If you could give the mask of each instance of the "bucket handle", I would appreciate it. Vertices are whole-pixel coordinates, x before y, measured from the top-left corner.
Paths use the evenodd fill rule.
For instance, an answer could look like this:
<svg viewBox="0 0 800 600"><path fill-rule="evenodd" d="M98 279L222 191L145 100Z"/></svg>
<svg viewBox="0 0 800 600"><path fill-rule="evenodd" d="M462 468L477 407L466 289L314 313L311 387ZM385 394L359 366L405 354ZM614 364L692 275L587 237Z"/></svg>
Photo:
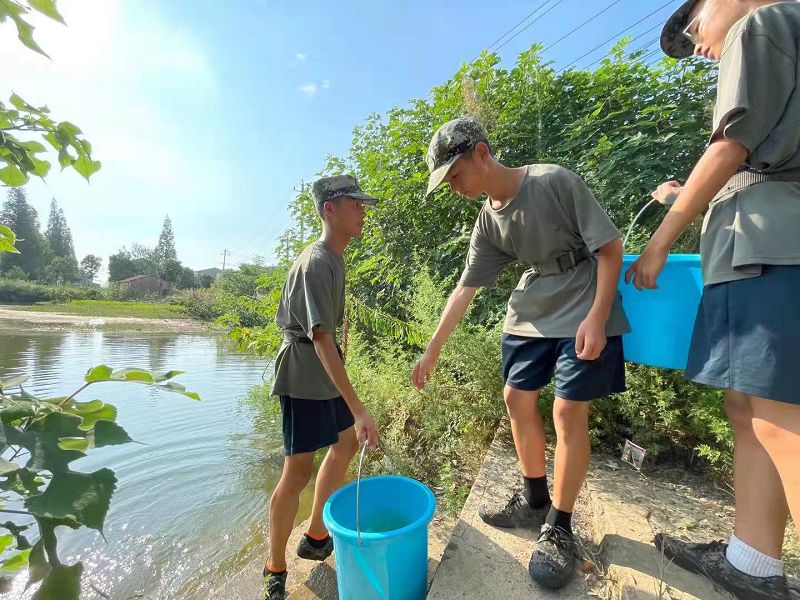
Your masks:
<svg viewBox="0 0 800 600"><path fill-rule="evenodd" d="M365 442L362 446L358 468L356 492L356 523L358 544L362 545L360 525L360 485L362 474L363 464L368 444Z"/></svg>
<svg viewBox="0 0 800 600"><path fill-rule="evenodd" d="M652 199L644 206L634 218L631 222L628 229L623 242L623 248L626 248L628 240L633 230L639 219L646 210L653 204L658 200Z"/></svg>

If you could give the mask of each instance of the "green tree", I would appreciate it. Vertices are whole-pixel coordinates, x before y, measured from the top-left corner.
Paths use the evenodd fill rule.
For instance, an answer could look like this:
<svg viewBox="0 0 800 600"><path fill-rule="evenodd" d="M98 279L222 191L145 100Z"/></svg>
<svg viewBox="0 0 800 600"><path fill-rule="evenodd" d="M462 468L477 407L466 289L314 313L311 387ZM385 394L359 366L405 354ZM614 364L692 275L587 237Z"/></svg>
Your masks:
<svg viewBox="0 0 800 600"><path fill-rule="evenodd" d="M180 281L183 274L183 267L179 261L174 259L166 259L162 264L159 270L158 276L159 276L165 281L172 285L177 285Z"/></svg>
<svg viewBox="0 0 800 600"><path fill-rule="evenodd" d="M177 253L175 247L175 241L170 218L167 214L164 220L158 243L153 252L153 258L163 269L167 262L171 260L176 262L177 258Z"/></svg>
<svg viewBox="0 0 800 600"><path fill-rule="evenodd" d="M102 259L98 256L91 254L87 254L82 260L80 264L83 273L93 281L102 265Z"/></svg>
<svg viewBox="0 0 800 600"><path fill-rule="evenodd" d="M182 270L180 279L178 283L178 287L185 289L189 289L193 288L197 286L197 279L196 274L194 270L188 267L183 267Z"/></svg>
<svg viewBox="0 0 800 600"><path fill-rule="evenodd" d="M118 282L136 275L141 274L136 265L129 251L123 248L116 253L109 256L108 262L109 276L108 278L109 282Z"/></svg>
<svg viewBox="0 0 800 600"><path fill-rule="evenodd" d="M15 232L17 237L16 244L19 254L7 253L0 257L0 271L4 272L17 265L31 278L36 279L42 276L47 252L47 245L40 231L40 225L37 212L27 201L24 189L10 189L6 200L0 213L0 223Z"/></svg>
<svg viewBox="0 0 800 600"><path fill-rule="evenodd" d="M75 254L71 232L66 221L63 209L59 208L54 198L51 203L49 219L45 234L48 250L48 263L44 270L43 278L50 283L61 284L75 281L78 277L79 273L77 260Z"/></svg>

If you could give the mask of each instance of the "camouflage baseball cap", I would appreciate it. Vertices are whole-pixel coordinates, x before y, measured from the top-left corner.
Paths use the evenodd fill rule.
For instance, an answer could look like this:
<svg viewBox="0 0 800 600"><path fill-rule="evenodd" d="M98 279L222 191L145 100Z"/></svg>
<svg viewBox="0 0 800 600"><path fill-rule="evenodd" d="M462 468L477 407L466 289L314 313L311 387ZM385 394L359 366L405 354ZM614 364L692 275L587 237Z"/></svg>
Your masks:
<svg viewBox="0 0 800 600"><path fill-rule="evenodd" d="M443 183L454 163L462 155L472 149L480 142L488 143L488 137L486 131L477 119L470 117L462 117L446 123L440 127L431 140L426 157L426 161L430 172L426 195L430 195L434 191Z"/></svg>
<svg viewBox="0 0 800 600"><path fill-rule="evenodd" d="M341 197L348 197L361 200L366 204L373 205L379 200L364 193L361 189L355 177L348 175L338 175L340 176L326 177L316 180L312 187L312 193L314 197L317 210L321 217L324 213L324 206L325 202Z"/></svg>
<svg viewBox="0 0 800 600"><path fill-rule="evenodd" d="M663 52L669 57L680 59L689 57L693 55L695 46L683 33L688 24L688 17L692 9L701 0L689 0L679 7L675 12L667 21L662 31L660 41Z"/></svg>

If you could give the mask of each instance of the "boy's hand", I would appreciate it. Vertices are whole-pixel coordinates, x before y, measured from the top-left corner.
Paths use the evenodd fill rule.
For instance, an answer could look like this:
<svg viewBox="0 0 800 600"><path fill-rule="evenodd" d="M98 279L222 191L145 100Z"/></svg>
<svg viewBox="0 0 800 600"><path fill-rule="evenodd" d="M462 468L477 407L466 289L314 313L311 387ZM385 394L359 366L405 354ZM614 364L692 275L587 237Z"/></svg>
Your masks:
<svg viewBox="0 0 800 600"><path fill-rule="evenodd" d="M377 429L373 419L368 411L365 409L360 414L354 415L355 423L354 425L357 438L360 444L366 443L369 449L373 449L377 448L379 437Z"/></svg>
<svg viewBox="0 0 800 600"><path fill-rule="evenodd" d="M645 250L626 272L625 277L626 284L632 281L637 290L657 288L657 279L667 259L669 252L669 248L664 249L655 247L650 243Z"/></svg>
<svg viewBox="0 0 800 600"><path fill-rule="evenodd" d="M411 381L415 388L422 391L427 383L437 362L439 357L438 353L431 352L430 347L416 364L412 372Z"/></svg>
<svg viewBox="0 0 800 600"><path fill-rule="evenodd" d="M663 205L668 206L674 204L681 192L682 188L681 184L677 181L674 180L663 183L651 194L652 198L656 200Z"/></svg>
<svg viewBox="0 0 800 600"><path fill-rule="evenodd" d="M601 319L589 315L580 325L577 332L575 345L576 349L577 357L582 360L592 361L599 357L607 343L605 322Z"/></svg>

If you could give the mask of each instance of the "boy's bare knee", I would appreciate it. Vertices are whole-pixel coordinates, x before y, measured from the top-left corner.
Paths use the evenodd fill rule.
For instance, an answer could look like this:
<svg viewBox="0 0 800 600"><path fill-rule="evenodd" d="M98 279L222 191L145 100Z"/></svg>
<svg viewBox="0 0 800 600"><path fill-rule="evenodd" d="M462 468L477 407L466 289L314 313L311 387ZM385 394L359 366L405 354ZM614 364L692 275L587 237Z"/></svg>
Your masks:
<svg viewBox="0 0 800 600"><path fill-rule="evenodd" d="M340 457L348 461L352 459L359 450L359 443L353 431L352 435L342 435L337 443L331 447L331 451L338 457Z"/></svg>
<svg viewBox="0 0 800 600"><path fill-rule="evenodd" d="M751 430L752 426L753 411L748 396L737 392L729 392L725 394L724 407L725 412L733 427L737 431Z"/></svg>

